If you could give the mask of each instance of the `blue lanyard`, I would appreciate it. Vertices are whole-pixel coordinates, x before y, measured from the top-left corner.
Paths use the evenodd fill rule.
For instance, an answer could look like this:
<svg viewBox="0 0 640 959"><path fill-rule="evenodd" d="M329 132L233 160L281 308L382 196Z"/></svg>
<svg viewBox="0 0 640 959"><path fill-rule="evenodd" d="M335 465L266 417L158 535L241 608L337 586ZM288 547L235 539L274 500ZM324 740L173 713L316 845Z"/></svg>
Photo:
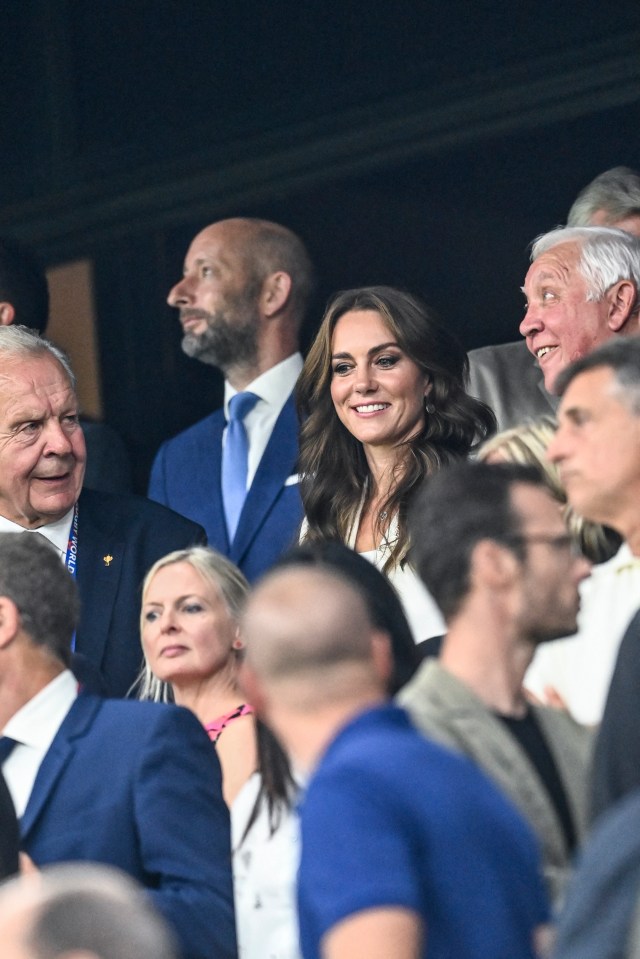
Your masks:
<svg viewBox="0 0 640 959"><path fill-rule="evenodd" d="M78 532L78 504L76 503L74 507L74 511L71 528L65 559L65 565L72 578L76 580L77 570ZM76 632L74 631L71 642L71 651L75 653L76 645Z"/></svg>
<svg viewBox="0 0 640 959"><path fill-rule="evenodd" d="M69 539L65 559L65 564L68 571L74 579L76 578L78 537L78 504L76 503L74 507L74 511Z"/></svg>

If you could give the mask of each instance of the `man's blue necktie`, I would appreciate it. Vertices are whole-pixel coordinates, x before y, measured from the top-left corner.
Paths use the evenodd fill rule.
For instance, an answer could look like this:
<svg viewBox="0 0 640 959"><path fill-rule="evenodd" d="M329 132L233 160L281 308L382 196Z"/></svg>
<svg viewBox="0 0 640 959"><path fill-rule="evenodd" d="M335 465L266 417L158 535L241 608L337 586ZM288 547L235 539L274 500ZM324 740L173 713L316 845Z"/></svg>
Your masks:
<svg viewBox="0 0 640 959"><path fill-rule="evenodd" d="M11 753L17 744L17 741L8 736L0 736L0 767Z"/></svg>
<svg viewBox="0 0 640 959"><path fill-rule="evenodd" d="M233 541L247 491L248 451L248 440L244 420L260 398L256 394L249 392L240 392L231 398L229 405L229 420L226 433L222 459L222 495L229 540Z"/></svg>

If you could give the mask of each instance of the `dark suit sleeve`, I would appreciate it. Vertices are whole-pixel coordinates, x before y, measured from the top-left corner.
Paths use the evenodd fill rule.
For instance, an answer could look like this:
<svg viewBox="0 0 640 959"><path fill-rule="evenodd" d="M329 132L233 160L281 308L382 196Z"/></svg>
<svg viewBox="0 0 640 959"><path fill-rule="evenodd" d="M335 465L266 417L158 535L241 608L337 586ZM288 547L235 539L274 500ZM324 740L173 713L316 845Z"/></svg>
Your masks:
<svg viewBox="0 0 640 959"><path fill-rule="evenodd" d="M596 818L615 802L640 785L640 611L631 621L621 643L595 747L593 771L591 808L592 818Z"/></svg>
<svg viewBox="0 0 640 959"><path fill-rule="evenodd" d="M160 710L142 757L135 786L135 812L141 855L154 903L179 935L183 959L236 959L236 947L231 865L229 812L222 798L220 769L215 750L196 718L187 710L171 707Z"/></svg>

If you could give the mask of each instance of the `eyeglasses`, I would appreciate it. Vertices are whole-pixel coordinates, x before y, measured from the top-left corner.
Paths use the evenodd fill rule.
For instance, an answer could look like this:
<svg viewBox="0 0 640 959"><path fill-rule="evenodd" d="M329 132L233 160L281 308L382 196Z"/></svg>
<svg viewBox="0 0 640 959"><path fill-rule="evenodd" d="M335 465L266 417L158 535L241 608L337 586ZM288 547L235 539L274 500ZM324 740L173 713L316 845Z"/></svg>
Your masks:
<svg viewBox="0 0 640 959"><path fill-rule="evenodd" d="M533 534L529 535L517 535L509 538L510 543L525 545L531 543L540 543L549 545L553 550L562 551L568 550L573 558L577 558L583 555L579 545L575 538L567 534L552 535L542 534Z"/></svg>

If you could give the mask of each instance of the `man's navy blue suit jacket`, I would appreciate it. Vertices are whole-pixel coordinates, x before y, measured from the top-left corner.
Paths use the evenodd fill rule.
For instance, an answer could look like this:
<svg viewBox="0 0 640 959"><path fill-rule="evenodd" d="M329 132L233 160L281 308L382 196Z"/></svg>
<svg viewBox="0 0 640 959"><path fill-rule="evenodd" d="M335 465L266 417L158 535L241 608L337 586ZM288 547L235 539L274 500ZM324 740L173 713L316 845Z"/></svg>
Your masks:
<svg viewBox="0 0 640 959"><path fill-rule="evenodd" d="M222 798L220 769L215 750L194 714L177 706L104 699L86 693L79 695L57 733L39 769L21 824L22 847L38 866L63 861L93 861L119 867L148 889L154 902L177 933L184 959L236 959L236 950L231 869L229 813Z"/></svg>
<svg viewBox="0 0 640 959"><path fill-rule="evenodd" d="M251 583L268 569L286 549L295 544L302 517L302 508L297 480L298 424L293 396L290 395L278 418L247 495L233 542L229 542L224 515L221 487L222 438L226 423L222 409L217 411L162 445L154 461L148 492L150 498L171 508L201 525L205 529L209 544L235 562Z"/></svg>
<svg viewBox="0 0 640 959"><path fill-rule="evenodd" d="M197 525L169 510L140 496L107 493L83 489L78 502L78 543L77 576L81 605L80 620L76 636L76 650L80 659L88 662L88 676L95 677L94 686L110 696L124 697L138 676L142 661L140 630L141 586L146 573L153 563L171 551L206 542L204 531Z"/></svg>

